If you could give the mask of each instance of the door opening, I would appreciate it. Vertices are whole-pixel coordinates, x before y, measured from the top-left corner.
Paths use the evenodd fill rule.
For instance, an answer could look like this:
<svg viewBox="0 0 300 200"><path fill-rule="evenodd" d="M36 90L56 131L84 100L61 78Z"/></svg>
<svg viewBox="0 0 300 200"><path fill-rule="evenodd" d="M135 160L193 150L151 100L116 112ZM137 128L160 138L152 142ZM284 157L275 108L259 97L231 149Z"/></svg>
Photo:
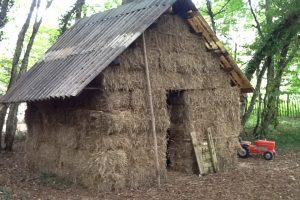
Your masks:
<svg viewBox="0 0 300 200"><path fill-rule="evenodd" d="M172 170L181 171L182 165L181 167L182 163L183 152L180 151L180 146L182 143L182 139L184 135L184 122L185 106L183 97L184 91L182 90L178 91L171 90L167 91L167 98L166 102L168 110L170 121L170 126L166 134L167 143L166 162L167 168Z"/></svg>

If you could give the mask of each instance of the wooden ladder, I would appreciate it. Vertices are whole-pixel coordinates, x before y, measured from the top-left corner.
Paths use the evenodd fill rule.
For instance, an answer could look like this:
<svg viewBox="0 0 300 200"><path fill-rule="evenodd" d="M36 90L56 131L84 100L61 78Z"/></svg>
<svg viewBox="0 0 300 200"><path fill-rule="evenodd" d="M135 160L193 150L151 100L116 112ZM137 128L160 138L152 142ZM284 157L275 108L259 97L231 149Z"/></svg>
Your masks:
<svg viewBox="0 0 300 200"><path fill-rule="evenodd" d="M199 132L191 132L192 143L193 143L195 155L196 157L200 175L206 175L210 173L216 172L219 170L218 165L215 147L212 135L212 129L208 128L206 132L206 137L205 139L201 139L200 134Z"/></svg>

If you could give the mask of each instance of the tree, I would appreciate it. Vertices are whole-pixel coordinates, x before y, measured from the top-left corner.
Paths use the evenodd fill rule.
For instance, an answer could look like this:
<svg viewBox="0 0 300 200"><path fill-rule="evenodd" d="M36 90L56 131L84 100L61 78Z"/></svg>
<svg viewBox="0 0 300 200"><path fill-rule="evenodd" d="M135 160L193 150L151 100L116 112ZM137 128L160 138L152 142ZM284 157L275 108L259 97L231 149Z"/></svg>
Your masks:
<svg viewBox="0 0 300 200"><path fill-rule="evenodd" d="M85 5L85 0L77 0L70 10L64 15L62 17L60 21L59 28L60 35L61 35L72 25L74 20L76 21L77 20L81 18L83 14L85 17L86 13L84 9L83 9Z"/></svg>
<svg viewBox="0 0 300 200"><path fill-rule="evenodd" d="M41 0L35 1L37 0L32 0L31 6L25 22L19 34L15 51L13 59L10 79L8 89L27 71L28 63L29 56L36 36L40 26L42 22L43 17L38 18L39 12L46 12L40 10ZM18 108L19 104L10 104L9 107L9 111L7 119L5 137L5 150L10 151L12 150L17 123L17 116ZM26 33L27 33L34 10L36 11L35 21L33 27L30 38L25 51L22 61L20 61L21 54L23 47ZM4 122L5 115L7 111L8 105L4 105L1 114L1 120L3 116L3 124ZM45 10L47 10L52 4L53 0L48 0Z"/></svg>
<svg viewBox="0 0 300 200"><path fill-rule="evenodd" d="M297 34L299 34L299 24L300 2L296 0L291 0L287 3L280 0L259 0L255 1L249 0L240 1L226 0L200 0L203 6L199 9L211 23L211 27L219 36L227 41L227 47L234 49L234 56L239 64L245 65L245 74L250 81L256 74L256 86L249 105L246 110L242 118L242 125L246 125L245 124L251 115L258 98L259 109L257 119L257 125L254 132L256 136L261 137L266 133L270 123L276 123L276 118L278 99L278 95L283 78L289 66L297 57ZM232 41L235 39L229 35L241 28L241 21L246 24L244 26L247 31L256 27L256 38L254 42L241 47L244 52L237 49L238 45ZM293 77L291 83L297 83L300 77L290 74L289 76ZM246 56L251 57L247 63L244 57ZM266 95L262 96L261 91L266 91ZM242 105L248 105L245 101ZM266 79L266 89L265 86L265 77Z"/></svg>
<svg viewBox="0 0 300 200"><path fill-rule="evenodd" d="M68 11L61 17L59 25L59 36L61 35L78 20L83 17L87 15L88 9L91 9L92 13L95 13L100 11L93 8L95 7L92 5L87 5L85 0L76 0L76 1L72 6L70 10ZM121 4L121 0L104 0L104 7L102 7L101 11L110 9L117 5L119 5ZM130 2L130 0L127 0L123 2Z"/></svg>
<svg viewBox="0 0 300 200"><path fill-rule="evenodd" d="M257 76L257 82L256 89L253 95L248 109L243 117L242 124L243 126L249 118L253 110L256 99L260 94L261 82L266 72L267 81L266 92L264 98L263 109L260 116L258 116L257 124L253 134L257 137L264 137L268 131L268 128L271 123L276 123L277 104L280 87L282 81L282 77L286 68L293 59L298 50L298 47L292 47L291 41L296 41L295 38L299 32L300 18L299 10L300 10L299 6L294 9L288 8L288 10L282 13L278 11L282 16L276 16L279 17L278 23L273 23L274 18L272 16L276 8L269 0L265 0L265 23L260 23L251 5L251 1L248 0L252 15L255 21L257 30L260 37L259 48L257 48L252 58L248 64L246 70L246 75L250 80L255 72L256 71L260 71L259 76ZM295 42L296 46L298 46L297 42ZM266 63L261 66L261 63Z"/></svg>
<svg viewBox="0 0 300 200"><path fill-rule="evenodd" d="M10 79L7 90L8 90L15 81L17 77L17 69L23 46L24 38L30 24L30 20L33 13L34 9L36 5L36 0L32 0L31 6L30 7L29 12L25 21L25 22L22 27L20 32L19 33L17 42L13 58L11 72ZM1 129L0 136L0 148L2 148L2 142L1 144L2 136L2 130L4 125L6 113L9 106L6 104L2 106L0 113L0 131Z"/></svg>
<svg viewBox="0 0 300 200"><path fill-rule="evenodd" d="M4 27L8 20L7 13L8 15L9 10L14 4L14 0L0 0L0 42L2 40L3 32L2 33L1 29Z"/></svg>

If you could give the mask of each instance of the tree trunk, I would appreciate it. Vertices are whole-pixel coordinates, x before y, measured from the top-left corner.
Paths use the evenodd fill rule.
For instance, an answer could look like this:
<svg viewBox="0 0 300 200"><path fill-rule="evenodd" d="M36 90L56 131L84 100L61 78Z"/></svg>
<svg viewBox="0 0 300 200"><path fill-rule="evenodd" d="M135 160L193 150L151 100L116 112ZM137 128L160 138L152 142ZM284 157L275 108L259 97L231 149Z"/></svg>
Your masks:
<svg viewBox="0 0 300 200"><path fill-rule="evenodd" d="M7 120L6 127L5 143L5 148L3 148L7 151L12 151L12 149L14 141L17 125L17 118L18 108L19 104L14 104L9 107L9 112Z"/></svg>
<svg viewBox="0 0 300 200"><path fill-rule="evenodd" d="M5 150L10 151L12 150L15 134L17 126L17 116L18 108L19 104L10 104L10 109L7 120L7 124L5 140ZM14 80L16 81L27 71L29 56L36 36L43 19L42 16L38 21L38 16L40 5L41 0L38 0L37 4L35 21L29 42L27 45L27 47L23 58L22 61L20 69L16 79ZM49 0L46 6L46 10L50 7L53 1L54 0Z"/></svg>
<svg viewBox="0 0 300 200"><path fill-rule="evenodd" d="M278 51L284 47L285 42L286 38L285 35L291 31L298 23L300 18L300 13L298 12L292 12L281 21L268 35L264 41L262 41L259 49L257 49L252 58L248 63L246 67L245 74L248 79L251 80L255 72L259 67L261 63L265 58L265 57L269 55L273 55L279 53Z"/></svg>
<svg viewBox="0 0 300 200"><path fill-rule="evenodd" d="M38 14L36 14L35 21L31 35L25 51L24 56L22 60L20 70L17 79L19 79L27 70L29 58L34 42L35 38L37 34L43 19L42 16L38 21ZM45 10L47 10L51 5L53 1L54 0L49 0L47 3ZM37 12L39 11L40 1L41 0L39 0L37 8Z"/></svg>
<svg viewBox="0 0 300 200"><path fill-rule="evenodd" d="M278 116L279 118L279 111L280 107L279 109L280 103L280 97L279 99L280 95L280 92L277 96L276 101L276 110L273 121L274 124L274 128L276 129L278 127L279 123Z"/></svg>
<svg viewBox="0 0 300 200"><path fill-rule="evenodd" d="M82 9L85 4L85 0L78 0L77 2L75 14L75 19L78 20L81 18L82 18Z"/></svg>
<svg viewBox="0 0 300 200"><path fill-rule="evenodd" d="M274 64L271 64L268 68L267 76L267 80L266 93L264 99L264 108L262 114L261 127L259 132L258 130L256 137L259 138L265 137L267 133L267 130L269 126L274 115L276 108L275 99L274 86L275 81L274 72Z"/></svg>
<svg viewBox="0 0 300 200"><path fill-rule="evenodd" d="M5 121L5 115L6 117L8 107L7 104L3 104L5 105L2 105L0 112L0 127L2 127L2 129L0 131L0 150L2 150L2 134L3 128Z"/></svg>
<svg viewBox="0 0 300 200"><path fill-rule="evenodd" d="M63 16L60 23L59 28L60 35L61 35L67 30L69 25L73 18L72 18L74 15L75 13L75 21L81 18L82 14L82 9L85 4L85 0L77 0L74 5L72 9L70 10L64 15Z"/></svg>
<svg viewBox="0 0 300 200"><path fill-rule="evenodd" d="M20 58L22 51L23 45L27 30L28 30L33 12L36 5L36 0L32 0L31 6L25 22L22 27L21 31L19 33L16 47L13 58L12 64L11 75L8 87L8 90L16 80L17 78L17 74L18 70L17 70Z"/></svg>
<svg viewBox="0 0 300 200"><path fill-rule="evenodd" d="M215 16L212 10L212 5L211 0L206 0L206 4L208 12L209 18L210 16L211 24L212 28L215 33L216 33L216 25L214 17L215 17Z"/></svg>
<svg viewBox="0 0 300 200"><path fill-rule="evenodd" d="M257 97L260 92L260 89L263 77L267 69L272 63L272 56L268 56L268 57L265 62L262 68L259 73L258 77L257 78L257 82L256 87L251 99L250 104L247 110L242 119L242 126L244 126L248 120L253 110Z"/></svg>
<svg viewBox="0 0 300 200"><path fill-rule="evenodd" d="M18 66L21 54L26 33L30 24L31 17L33 13L34 9L36 5L36 0L32 0L32 1L29 12L20 32L19 33L17 43L14 54L13 58L11 71L11 75L7 89L8 90L17 79L18 75L17 76ZM6 117L6 113L8 106L9 105L3 105L3 108L1 109L0 116L0 130L3 130L5 115ZM11 122L7 122L13 124L15 123L13 121ZM11 117L7 119L13 120L12 117ZM9 129L10 133L12 131L14 131ZM13 128L13 126L10 127ZM2 122L3 119L3 124Z"/></svg>
<svg viewBox="0 0 300 200"><path fill-rule="evenodd" d="M264 36L261 29L261 25L260 24L253 8L251 0L248 0L248 2L250 9L251 12L253 17L256 24L256 27L258 31L258 33L262 40L263 38L264 40Z"/></svg>
<svg viewBox="0 0 300 200"><path fill-rule="evenodd" d="M261 117L262 103L262 95L263 94L259 93L258 98L258 103L257 116L256 125L253 131L253 135L255 136L258 135L258 129L260 125L261 121Z"/></svg>
<svg viewBox="0 0 300 200"><path fill-rule="evenodd" d="M276 107L279 93L280 93L280 87L282 79L283 74L290 61L293 59L296 54L297 50L299 49L299 45L300 41L299 40L297 41L295 46L289 56L288 55L289 50L290 48L290 44L293 44L293 40L292 38L294 34L295 33L290 33L288 37L286 39L285 45L281 51L278 63L276 64L277 68L276 72L272 71L268 72L270 73L270 78L268 76L268 81L269 79L271 80L267 82L266 98L265 107L262 116L262 120L260 130L260 137L265 137L268 132L269 128L269 127L273 122L274 124L274 119L278 108Z"/></svg>

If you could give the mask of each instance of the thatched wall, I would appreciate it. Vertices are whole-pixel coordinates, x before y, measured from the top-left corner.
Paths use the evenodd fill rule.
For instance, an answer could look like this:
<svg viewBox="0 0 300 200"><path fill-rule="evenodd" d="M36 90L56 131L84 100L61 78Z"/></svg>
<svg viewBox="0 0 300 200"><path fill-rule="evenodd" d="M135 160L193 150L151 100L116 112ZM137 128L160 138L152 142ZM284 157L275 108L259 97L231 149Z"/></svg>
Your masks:
<svg viewBox="0 0 300 200"><path fill-rule="evenodd" d="M78 97L64 100L54 100L28 104L26 119L28 126L28 137L26 146L28 166L32 169L53 172L80 182L89 187L102 191L119 190L126 187L133 188L150 185L155 181L155 174L153 140L151 132L149 109L146 93L144 62L141 39L138 39L134 45L126 50L119 58L120 66L110 66L93 81L89 86L101 90L84 90ZM194 154L189 135L191 131L203 132L209 127L213 128L220 164L224 169L230 167L234 163L235 157L236 138L239 133L239 89L230 87L230 80L228 75L220 69L218 57L206 50L203 40L197 35L192 34L187 24L179 16L164 15L159 19L157 24L146 32L146 37L149 55L149 61L154 100L154 108L156 117L160 166L160 172L163 178L166 174L167 130L174 128L171 132L174 141L169 150L173 153L171 169L192 173L196 171ZM183 90L181 106L181 122L177 123L167 104L167 91Z"/></svg>

